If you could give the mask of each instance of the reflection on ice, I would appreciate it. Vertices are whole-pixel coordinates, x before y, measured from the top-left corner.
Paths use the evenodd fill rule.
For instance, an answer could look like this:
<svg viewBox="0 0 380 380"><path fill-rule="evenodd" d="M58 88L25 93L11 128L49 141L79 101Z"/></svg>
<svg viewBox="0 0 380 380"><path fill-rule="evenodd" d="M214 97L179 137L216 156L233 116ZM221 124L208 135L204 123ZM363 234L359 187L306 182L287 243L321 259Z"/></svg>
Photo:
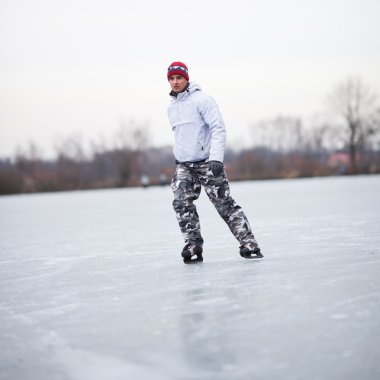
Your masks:
<svg viewBox="0 0 380 380"><path fill-rule="evenodd" d="M119 379L312 379L377 379L380 375L378 336L380 332L379 312L380 222L380 176L232 183L231 189L253 223L254 230L265 255L263 260L243 260L238 253L238 245L204 195L197 201L205 240L204 264L184 266L179 254L183 244L171 205L170 188L129 189L4 197L0 198L0 345L1 352L0 379L76 380Z"/></svg>

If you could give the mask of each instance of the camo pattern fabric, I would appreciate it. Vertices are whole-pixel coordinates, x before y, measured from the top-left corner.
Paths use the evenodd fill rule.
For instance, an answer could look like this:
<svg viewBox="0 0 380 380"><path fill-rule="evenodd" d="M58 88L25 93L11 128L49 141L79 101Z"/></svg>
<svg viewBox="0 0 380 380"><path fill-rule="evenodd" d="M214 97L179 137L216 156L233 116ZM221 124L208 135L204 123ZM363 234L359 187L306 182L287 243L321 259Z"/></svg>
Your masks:
<svg viewBox="0 0 380 380"><path fill-rule="evenodd" d="M241 208L230 195L229 183L224 171L219 177L215 177L209 168L209 164L207 161L199 163L177 163L176 171L172 180L171 185L174 195L173 207L183 236L186 243L190 243L202 246L203 240L200 230L200 221L194 201L200 196L202 186L203 186L209 198L215 207L219 214L227 224L235 237L241 245L252 243L258 247L247 218L245 214Z"/></svg>

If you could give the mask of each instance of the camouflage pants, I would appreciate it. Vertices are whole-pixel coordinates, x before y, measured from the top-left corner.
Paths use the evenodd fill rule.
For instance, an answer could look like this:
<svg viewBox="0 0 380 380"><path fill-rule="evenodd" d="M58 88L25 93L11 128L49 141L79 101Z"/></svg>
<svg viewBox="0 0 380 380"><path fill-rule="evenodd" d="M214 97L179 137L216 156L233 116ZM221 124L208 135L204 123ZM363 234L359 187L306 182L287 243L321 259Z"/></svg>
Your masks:
<svg viewBox="0 0 380 380"><path fill-rule="evenodd" d="M201 235L199 217L194 202L199 196L201 192L201 187L203 186L209 198L215 207L219 214L227 224L233 234L238 241L242 245L249 243L257 244L246 216L241 208L230 195L229 184L225 172L219 177L214 177L209 167L208 161L199 163L177 163L176 171L171 183L171 187L174 193L174 198L173 205L180 228L186 243L192 243L201 246L203 245L203 239Z"/></svg>

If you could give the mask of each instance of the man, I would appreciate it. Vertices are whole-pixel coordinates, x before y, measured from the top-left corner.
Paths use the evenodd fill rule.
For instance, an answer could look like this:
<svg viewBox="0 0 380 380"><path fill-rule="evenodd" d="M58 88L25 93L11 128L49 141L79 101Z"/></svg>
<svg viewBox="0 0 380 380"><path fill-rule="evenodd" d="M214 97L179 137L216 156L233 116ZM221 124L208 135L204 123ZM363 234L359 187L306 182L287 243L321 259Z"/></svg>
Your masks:
<svg viewBox="0 0 380 380"><path fill-rule="evenodd" d="M230 196L229 184L225 173L223 164L226 134L224 123L216 102L209 96L203 93L198 85L189 81L188 67L183 62L173 62L168 69L167 76L171 89L170 95L172 100L168 107L168 116L175 138L173 151L176 161L176 171L171 184L174 195L173 205L179 225L185 241L185 245L181 254L185 263L203 262L203 240L200 230L200 222L194 202L199 196L203 185L209 198L240 244L240 255L247 259L263 257L253 234L246 216L243 211Z"/></svg>

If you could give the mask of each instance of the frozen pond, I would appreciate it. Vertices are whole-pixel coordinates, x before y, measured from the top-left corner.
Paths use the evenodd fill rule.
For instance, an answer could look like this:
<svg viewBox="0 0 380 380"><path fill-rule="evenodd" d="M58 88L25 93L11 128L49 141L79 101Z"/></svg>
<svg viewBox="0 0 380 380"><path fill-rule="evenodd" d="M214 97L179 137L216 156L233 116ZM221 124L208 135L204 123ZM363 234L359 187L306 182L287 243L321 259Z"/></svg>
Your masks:
<svg viewBox="0 0 380 380"><path fill-rule="evenodd" d="M13 380L141 380L227 379L231 380L380 379L380 176L351 177L231 183L232 195L246 212L265 256L263 260L245 260L238 255L238 244L203 192L197 204L205 240L203 264L184 265L180 257L183 243L171 205L172 197L170 188L104 190L0 197L0 379Z"/></svg>

